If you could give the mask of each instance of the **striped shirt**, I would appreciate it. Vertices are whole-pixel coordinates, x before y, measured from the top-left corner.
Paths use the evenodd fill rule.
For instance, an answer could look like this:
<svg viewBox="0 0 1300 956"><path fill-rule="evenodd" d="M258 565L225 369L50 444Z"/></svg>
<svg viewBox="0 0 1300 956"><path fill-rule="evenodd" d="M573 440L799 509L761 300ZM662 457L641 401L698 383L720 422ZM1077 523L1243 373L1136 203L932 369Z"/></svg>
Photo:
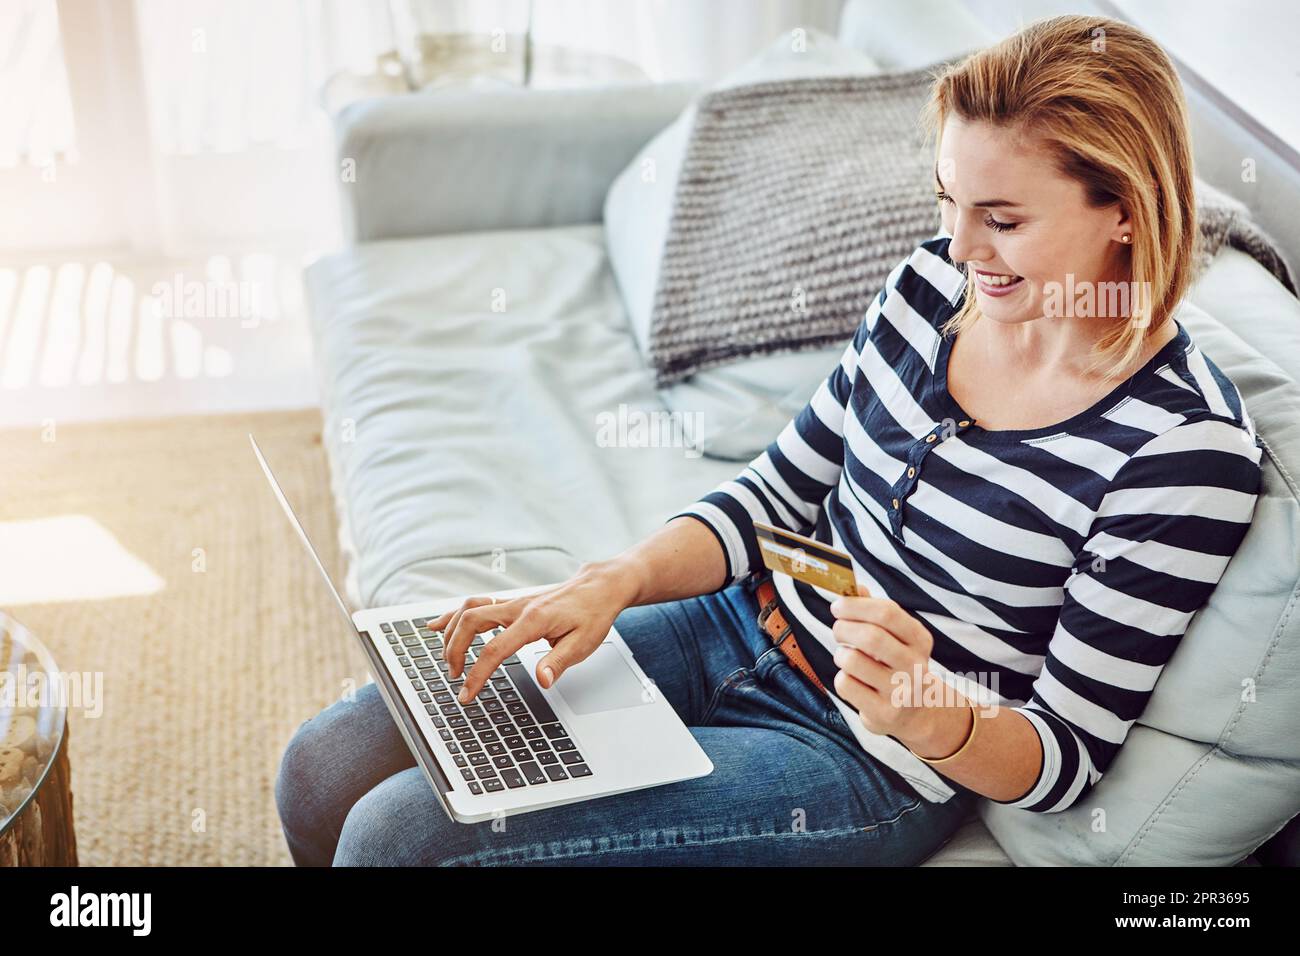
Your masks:
<svg viewBox="0 0 1300 956"><path fill-rule="evenodd" d="M1137 372L1089 409L1051 427L984 431L946 390L951 339L938 331L960 306L967 276L948 256L949 235L940 231L896 266L835 367L804 408L753 462L684 511L713 530L727 558L727 586L764 573L752 520L763 520L849 552L859 581L915 616L933 635L930 670L958 692L986 706L1010 707L1025 716L1041 740L1042 760L1036 782L1020 799L997 802L1035 812L1065 811L1088 792L1110 765L1198 608L1204 605L1249 526L1259 489L1261 446L1237 388L1194 344L1184 326ZM924 799L944 803L955 791L895 738L867 731L855 708L835 695L831 603L838 595L775 573L778 600L807 658L866 751L900 773Z"/></svg>

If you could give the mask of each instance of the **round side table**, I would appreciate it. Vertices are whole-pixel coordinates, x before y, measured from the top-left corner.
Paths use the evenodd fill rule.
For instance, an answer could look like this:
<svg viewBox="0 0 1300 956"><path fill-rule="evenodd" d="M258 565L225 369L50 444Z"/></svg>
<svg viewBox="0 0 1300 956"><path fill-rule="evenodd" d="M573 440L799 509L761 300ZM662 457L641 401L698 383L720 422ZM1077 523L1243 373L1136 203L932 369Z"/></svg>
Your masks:
<svg viewBox="0 0 1300 956"><path fill-rule="evenodd" d="M68 727L65 695L60 672L47 648L29 631L8 614L0 610L0 866L76 866L77 859L68 750Z"/></svg>

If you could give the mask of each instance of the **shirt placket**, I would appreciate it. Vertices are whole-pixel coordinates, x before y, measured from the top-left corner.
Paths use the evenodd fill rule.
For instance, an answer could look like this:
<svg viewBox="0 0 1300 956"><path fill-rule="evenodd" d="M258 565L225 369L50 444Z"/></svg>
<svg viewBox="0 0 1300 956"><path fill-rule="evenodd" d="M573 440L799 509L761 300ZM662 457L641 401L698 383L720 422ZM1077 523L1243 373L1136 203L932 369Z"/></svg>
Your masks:
<svg viewBox="0 0 1300 956"><path fill-rule="evenodd" d="M945 439L945 429L955 425L954 435L964 432L974 423L966 418L955 422L948 420L933 423L932 428L913 442L908 448L905 460L905 467L892 487L889 513L891 532L899 542L903 543L903 513L907 498L914 492L919 482L924 460Z"/></svg>

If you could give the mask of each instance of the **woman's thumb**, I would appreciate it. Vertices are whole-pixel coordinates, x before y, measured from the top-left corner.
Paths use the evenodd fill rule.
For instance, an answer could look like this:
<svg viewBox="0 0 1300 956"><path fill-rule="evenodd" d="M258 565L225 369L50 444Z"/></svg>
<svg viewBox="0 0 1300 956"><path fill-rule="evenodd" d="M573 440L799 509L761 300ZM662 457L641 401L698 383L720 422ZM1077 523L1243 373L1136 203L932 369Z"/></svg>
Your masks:
<svg viewBox="0 0 1300 956"><path fill-rule="evenodd" d="M551 653L547 655L539 662L536 675L541 686L549 689L565 670L565 665L560 654L553 648Z"/></svg>

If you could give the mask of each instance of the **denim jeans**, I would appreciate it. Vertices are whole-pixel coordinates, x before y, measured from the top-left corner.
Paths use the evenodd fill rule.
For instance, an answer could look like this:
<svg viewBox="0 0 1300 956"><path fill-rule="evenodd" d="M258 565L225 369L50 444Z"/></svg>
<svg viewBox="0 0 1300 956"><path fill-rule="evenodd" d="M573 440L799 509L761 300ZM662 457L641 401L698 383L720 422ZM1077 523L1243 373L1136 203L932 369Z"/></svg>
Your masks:
<svg viewBox="0 0 1300 956"><path fill-rule="evenodd" d="M397 730L374 684L366 684L352 700L335 703L299 727L283 755L275 790L280 819L292 857L298 865L915 865L941 847L973 812L977 795L960 785L950 801L938 805L920 798L896 773L862 750L835 706L799 673L756 625L757 602L746 581L714 593L673 602L627 608L615 624L645 672L682 719L716 767L709 776L473 824L458 823L447 816Z"/></svg>

